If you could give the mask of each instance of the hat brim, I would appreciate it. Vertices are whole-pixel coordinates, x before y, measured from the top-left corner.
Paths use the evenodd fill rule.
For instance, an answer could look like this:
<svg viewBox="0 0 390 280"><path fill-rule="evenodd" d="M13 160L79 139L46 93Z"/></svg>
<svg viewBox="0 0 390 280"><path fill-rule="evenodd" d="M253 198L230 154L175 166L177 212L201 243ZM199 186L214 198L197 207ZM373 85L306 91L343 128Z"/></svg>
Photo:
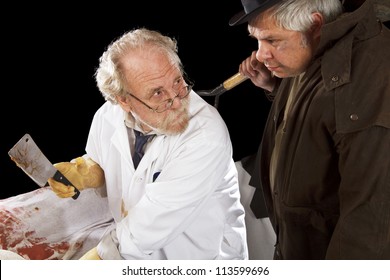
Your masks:
<svg viewBox="0 0 390 280"><path fill-rule="evenodd" d="M229 21L229 25L232 26L240 25L241 24L247 22L253 17L258 14L255 12L260 9L259 8L255 10L248 14L245 13L245 11L242 11L233 16Z"/></svg>
<svg viewBox="0 0 390 280"><path fill-rule="evenodd" d="M229 21L229 25L232 26L240 25L241 24L247 22L262 12L263 12L268 9L280 2L282 2L279 0L270 0L272 1L267 1L262 5L261 5L257 8L251 11L250 13L246 14L245 9L240 12L234 15Z"/></svg>

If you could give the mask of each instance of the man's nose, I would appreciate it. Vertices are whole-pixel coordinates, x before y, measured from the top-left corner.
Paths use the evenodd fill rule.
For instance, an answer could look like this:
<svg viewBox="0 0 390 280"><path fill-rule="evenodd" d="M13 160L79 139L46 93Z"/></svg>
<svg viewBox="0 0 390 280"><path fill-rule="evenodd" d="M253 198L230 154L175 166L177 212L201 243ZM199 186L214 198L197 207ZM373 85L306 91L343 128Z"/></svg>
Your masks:
<svg viewBox="0 0 390 280"><path fill-rule="evenodd" d="M271 49L270 51L269 45L268 47L266 43L259 42L258 45L258 49L256 53L256 57L259 61L263 61L271 58L272 56Z"/></svg>

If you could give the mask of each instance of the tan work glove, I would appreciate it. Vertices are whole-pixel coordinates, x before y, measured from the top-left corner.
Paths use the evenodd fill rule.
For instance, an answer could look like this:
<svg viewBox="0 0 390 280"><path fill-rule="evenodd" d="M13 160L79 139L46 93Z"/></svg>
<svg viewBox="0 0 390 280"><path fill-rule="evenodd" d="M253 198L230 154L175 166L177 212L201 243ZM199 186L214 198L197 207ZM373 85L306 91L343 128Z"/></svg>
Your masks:
<svg viewBox="0 0 390 280"><path fill-rule="evenodd" d="M102 260L98 254L97 249L97 247L95 247L91 249L82 256L79 260Z"/></svg>
<svg viewBox="0 0 390 280"><path fill-rule="evenodd" d="M87 188L97 188L102 186L105 182L103 169L95 162L91 158L84 159L83 157L79 157L69 162L60 162L53 165L80 191ZM49 177L48 182L52 189L55 194L60 197L63 198L73 197L76 193L73 186L68 186L53 179Z"/></svg>

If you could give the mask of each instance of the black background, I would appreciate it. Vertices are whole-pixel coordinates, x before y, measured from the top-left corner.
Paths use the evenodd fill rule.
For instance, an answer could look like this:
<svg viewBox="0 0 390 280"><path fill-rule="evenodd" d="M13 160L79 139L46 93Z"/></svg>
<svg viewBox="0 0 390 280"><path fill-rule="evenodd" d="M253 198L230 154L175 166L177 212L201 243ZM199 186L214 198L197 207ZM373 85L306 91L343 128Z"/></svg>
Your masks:
<svg viewBox="0 0 390 280"><path fill-rule="evenodd" d="M213 89L238 71L239 63L250 55L251 51L257 49L256 41L249 38L246 24L231 28L228 24L229 18L242 9L239 0L221 1L216 2L200 0L194 1L141 1L107 1L103 4L84 5L69 2L46 5L17 3L3 10L2 25L2 108L1 113L2 127L0 151L0 178L1 182L0 199L32 190L39 187L10 160L7 152L25 133L29 133L51 162L68 161L83 154L91 121L94 113L104 101L95 84L93 76L100 56L110 42L129 30L138 27L145 27L157 30L178 40L179 52L186 72L195 82L194 90L204 90ZM260 90L255 87L249 80L221 95L218 108L228 127L232 139L235 161L256 152L268 111L269 104ZM213 105L214 99L207 96L207 101Z"/></svg>

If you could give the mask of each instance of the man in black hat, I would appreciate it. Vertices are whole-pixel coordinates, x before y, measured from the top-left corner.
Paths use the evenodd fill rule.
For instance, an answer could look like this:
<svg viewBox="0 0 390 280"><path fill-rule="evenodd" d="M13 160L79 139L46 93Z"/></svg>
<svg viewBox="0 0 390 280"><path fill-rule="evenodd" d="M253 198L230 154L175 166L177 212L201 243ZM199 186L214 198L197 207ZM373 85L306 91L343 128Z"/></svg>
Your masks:
<svg viewBox="0 0 390 280"><path fill-rule="evenodd" d="M258 41L258 50L240 64L239 72L250 78L255 85L264 89L267 96L273 102L258 153L250 184L257 187L251 206L256 215L264 200L276 237L274 259L390 259L390 71L390 32L376 17L373 1L350 1L346 11L339 0L241 0L244 10L233 17L228 24L232 26L247 23L250 36Z"/></svg>

